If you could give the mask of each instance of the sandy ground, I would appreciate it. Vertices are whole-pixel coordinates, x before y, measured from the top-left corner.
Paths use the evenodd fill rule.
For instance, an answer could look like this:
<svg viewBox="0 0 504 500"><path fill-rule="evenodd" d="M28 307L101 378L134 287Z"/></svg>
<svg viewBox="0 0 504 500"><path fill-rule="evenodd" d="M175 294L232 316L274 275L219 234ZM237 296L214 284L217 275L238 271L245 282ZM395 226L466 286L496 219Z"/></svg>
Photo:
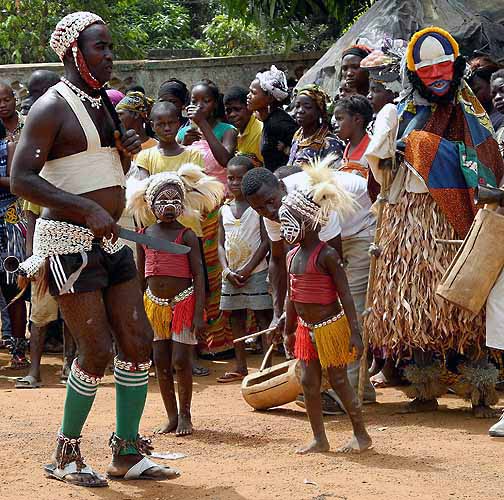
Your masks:
<svg viewBox="0 0 504 500"><path fill-rule="evenodd" d="M159 500L172 499L252 500L289 499L349 499L437 499L504 499L504 478L502 471L504 440L488 438L487 431L493 420L473 420L463 401L451 396L442 399L440 411L421 415L404 415L397 413L405 399L400 390L388 389L379 391L379 404L365 406L367 425L374 442L374 449L362 456L340 455L332 452L322 455L296 456L294 448L310 439L309 425L304 411L293 404L267 412L254 412L242 399L239 384L221 385L215 383L215 376L229 367L227 362L206 364L213 370L211 377L195 379L193 412L196 431L190 438L177 438L171 435L153 437L156 451L186 453L186 458L168 463L181 469L184 475L174 481L154 483L145 481L110 482L110 488L88 489L72 487L44 477L41 467L49 459L62 412L65 388L57 382L61 361L55 356L44 357L44 388L37 390L15 390L11 378L17 373L4 369L0 370L0 499L9 499L117 499L122 500L145 499ZM109 458L107 440L114 427L114 390L112 376L107 376L99 391L91 414L84 431L83 453L91 465L103 473ZM141 426L141 432L149 436L163 417L163 409L155 379L151 379L146 411ZM350 438L350 425L347 417L337 416L326 419L328 435L334 449ZM0 365L5 366L8 358L2 350ZM260 358L252 356L251 363L257 367Z"/></svg>

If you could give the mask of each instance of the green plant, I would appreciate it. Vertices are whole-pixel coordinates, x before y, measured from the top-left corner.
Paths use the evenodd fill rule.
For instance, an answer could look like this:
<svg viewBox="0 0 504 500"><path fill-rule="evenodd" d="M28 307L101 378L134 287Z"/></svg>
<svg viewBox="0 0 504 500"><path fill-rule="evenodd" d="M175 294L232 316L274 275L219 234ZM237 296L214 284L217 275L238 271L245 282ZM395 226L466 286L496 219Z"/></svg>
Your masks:
<svg viewBox="0 0 504 500"><path fill-rule="evenodd" d="M241 19L235 19L222 14L217 16L203 29L203 39L196 41L196 46L205 56L227 56L232 55L255 54L263 52L267 47L267 41L261 29L256 25L252 23L248 23Z"/></svg>
<svg viewBox="0 0 504 500"><path fill-rule="evenodd" d="M116 57L121 59L144 58L149 48L185 48L193 46L194 40L191 36L189 10L178 2L166 0L90 0L2 0L0 8L0 64L53 61L57 60L48 43L50 35L58 21L68 13L83 10L91 11L101 16L109 26L116 46Z"/></svg>

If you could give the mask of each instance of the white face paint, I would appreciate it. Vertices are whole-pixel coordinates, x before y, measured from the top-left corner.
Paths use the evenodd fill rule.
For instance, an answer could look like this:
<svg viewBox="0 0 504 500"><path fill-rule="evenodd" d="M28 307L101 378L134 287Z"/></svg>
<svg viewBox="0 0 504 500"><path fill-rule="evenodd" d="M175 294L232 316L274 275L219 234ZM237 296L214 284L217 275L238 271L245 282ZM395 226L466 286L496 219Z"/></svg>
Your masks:
<svg viewBox="0 0 504 500"><path fill-rule="evenodd" d="M184 212L182 197L180 190L174 186L169 186L166 188L162 189L155 199L152 210L155 216L160 220L164 219L171 216L177 218Z"/></svg>
<svg viewBox="0 0 504 500"><path fill-rule="evenodd" d="M290 244L294 244L295 243L304 237L305 230L305 226L304 222L300 223L285 205L281 205L279 212L279 218L281 226L281 233L286 242Z"/></svg>

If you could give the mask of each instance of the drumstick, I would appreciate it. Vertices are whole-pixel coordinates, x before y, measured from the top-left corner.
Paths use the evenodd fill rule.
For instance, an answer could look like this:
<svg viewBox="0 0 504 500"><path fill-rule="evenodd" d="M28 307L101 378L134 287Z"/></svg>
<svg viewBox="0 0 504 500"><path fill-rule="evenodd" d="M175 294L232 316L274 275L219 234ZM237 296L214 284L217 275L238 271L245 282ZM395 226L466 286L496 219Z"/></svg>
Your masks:
<svg viewBox="0 0 504 500"><path fill-rule="evenodd" d="M440 239L436 238L435 241L437 243L443 244L460 245L462 244L464 240L443 239Z"/></svg>
<svg viewBox="0 0 504 500"><path fill-rule="evenodd" d="M262 362L259 372L261 372L265 369L268 364L273 353L273 350L275 346L274 344L271 344Z"/></svg>
<svg viewBox="0 0 504 500"><path fill-rule="evenodd" d="M234 340L233 343L237 343L242 341L269 333L277 329L275 328L277 327L272 327L255 333L244 336Z"/></svg>

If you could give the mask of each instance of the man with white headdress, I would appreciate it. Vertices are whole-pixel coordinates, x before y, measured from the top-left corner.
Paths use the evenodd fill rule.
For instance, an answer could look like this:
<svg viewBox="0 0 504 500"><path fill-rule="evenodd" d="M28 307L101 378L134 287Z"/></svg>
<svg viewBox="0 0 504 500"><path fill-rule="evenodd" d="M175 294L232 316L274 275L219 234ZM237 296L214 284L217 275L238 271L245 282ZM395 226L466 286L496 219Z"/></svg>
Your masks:
<svg viewBox="0 0 504 500"><path fill-rule="evenodd" d="M132 250L116 241L119 229L117 222L125 207L124 174L129 169L131 155L140 151L140 139L132 129L121 135L104 105L104 85L111 77L113 64L112 41L109 30L100 17L88 12L76 12L59 21L49 43L64 64L65 76L34 104L13 161L11 187L14 193L45 208L36 225L32 256L19 267L26 276L32 277L47 263L45 276L51 293L56 297L63 317L77 341L79 352L68 379L63 419L52 464L45 466L47 476L76 485L89 487L106 486L108 482L84 462L80 450L81 432L94 400L98 386L111 357L113 331L118 353L114 361L116 396L116 429L109 441L114 456L106 474L111 478L160 480L177 477L178 472L158 466L143 455L151 450L149 442L139 436L138 431L147 393L152 331L145 314Z"/></svg>

